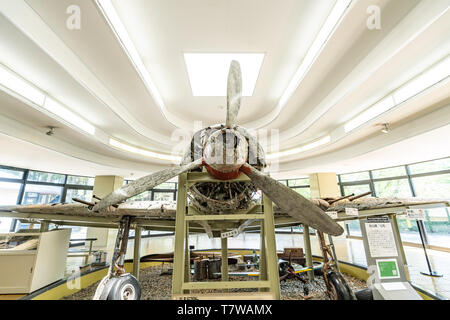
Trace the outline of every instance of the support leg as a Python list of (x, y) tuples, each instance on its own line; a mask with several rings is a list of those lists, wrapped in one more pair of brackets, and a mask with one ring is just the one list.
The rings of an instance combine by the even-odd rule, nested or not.
[(134, 248), (133, 263), (133, 272), (132, 272), (138, 281), (139, 280), (140, 266), (140, 256), (141, 236), (141, 232), (142, 228), (140, 227), (136, 227), (135, 230)]
[(172, 294), (182, 294), (182, 287), (184, 276), (184, 247), (186, 226), (185, 222), (186, 206), (186, 182), (187, 174), (180, 174), (178, 181), (177, 208), (176, 216), (175, 233), (175, 241), (174, 256), (173, 271)]
[[(221, 269), (222, 277), (221, 281), (229, 281), (228, 270), (228, 238), (221, 238)], [(228, 290), (224, 288), (223, 292), (228, 292)]]
[[(304, 246), (305, 250), (306, 260), (307, 267), (313, 268), (312, 255), (310, 237), (309, 230), (309, 226), (305, 225), (303, 225), (303, 230)], [(314, 273), (312, 269), (311, 271), (307, 271), (308, 277), (310, 281), (314, 281)]]
[(272, 202), (268, 197), (264, 195), (263, 198), (264, 208), (265, 238), (266, 250), (267, 268), (271, 289), (273, 293), (276, 300), (280, 300), (280, 287), (278, 269), (278, 258), (276, 252), (275, 230), (273, 212), (273, 206)]

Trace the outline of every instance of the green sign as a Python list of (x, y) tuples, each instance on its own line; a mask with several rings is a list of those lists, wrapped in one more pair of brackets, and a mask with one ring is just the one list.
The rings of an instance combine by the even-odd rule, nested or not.
[(400, 277), (398, 268), (397, 263), (395, 259), (387, 259), (385, 260), (378, 260), (376, 261), (379, 273), (380, 279), (395, 278), (396, 278)]

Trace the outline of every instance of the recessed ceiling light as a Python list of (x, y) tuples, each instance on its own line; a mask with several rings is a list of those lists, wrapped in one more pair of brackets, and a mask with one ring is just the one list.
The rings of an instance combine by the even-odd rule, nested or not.
[(433, 66), (411, 80), (396, 90), (393, 95), (396, 103), (399, 104), (418, 94), (424, 90), (446, 78), (449, 77), (450, 71), (450, 56), (447, 56), (446, 58), (437, 63)]
[(43, 106), (45, 109), (61, 118), (65, 121), (92, 135), (95, 135), (95, 127), (88, 122), (77, 115), (70, 111), (60, 103), (50, 97), (46, 97), (45, 102)]
[(268, 154), (266, 156), (267, 159), (271, 159), (278, 158), (295, 154), (299, 153), (316, 148), (325, 144), (329, 143), (331, 140), (331, 136), (328, 135), (320, 139), (308, 144), (295, 148), (284, 151)]
[(167, 160), (175, 162), (179, 162), (181, 161), (181, 157), (179, 156), (167, 154), (162, 154), (136, 147), (126, 144), (112, 138), (109, 139), (109, 144), (112, 146), (125, 151), (141, 155), (152, 158), (163, 160)]
[(16, 93), (30, 101), (42, 107), (45, 99), (45, 94), (41, 91), (5, 67), (0, 64), (0, 84), (10, 90)]
[(372, 119), (378, 116), (394, 107), (395, 105), (392, 95), (389, 95), (378, 102), (345, 124), (344, 129), (346, 133), (358, 127)]
[(227, 78), (230, 64), (233, 59), (240, 63), (242, 74), (242, 96), (252, 96), (255, 88), (256, 83), (264, 57), (264, 53), (185, 53), (184, 56), (193, 96), (226, 96), (227, 88)]

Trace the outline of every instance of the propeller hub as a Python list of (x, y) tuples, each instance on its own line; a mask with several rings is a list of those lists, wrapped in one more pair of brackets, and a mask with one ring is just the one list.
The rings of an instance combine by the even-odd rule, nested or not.
[(248, 144), (245, 137), (233, 129), (224, 128), (211, 134), (204, 146), (203, 156), (206, 168), (216, 178), (225, 180), (232, 179), (240, 175), (239, 170), (243, 164), (247, 162), (248, 156)]

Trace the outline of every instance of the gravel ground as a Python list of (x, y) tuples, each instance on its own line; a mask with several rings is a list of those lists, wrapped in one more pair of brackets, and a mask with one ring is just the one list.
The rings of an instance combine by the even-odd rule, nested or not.
[[(161, 271), (167, 271), (168, 267), (167, 264), (162, 267), (158, 266), (151, 267), (141, 270), (140, 275), (140, 282), (142, 289), (142, 293), (141, 300), (166, 300), (171, 299), (171, 295), (172, 275), (161, 275)], [(304, 284), (300, 281), (295, 279), (287, 279), (280, 284), (282, 300), (304, 300)], [(314, 283), (307, 284), (310, 293), (305, 298), (313, 300), (324, 300), (328, 299), (325, 293), (326, 292), (324, 280), (322, 276), (316, 276)], [(98, 282), (74, 294), (63, 298), (65, 300), (90, 300), (94, 295)], [(366, 288), (365, 282), (344, 273), (343, 275), (352, 290), (357, 291)], [(231, 289), (230, 292), (248, 292), (255, 291), (255, 289)], [(253, 281), (246, 277), (230, 277), (230, 281), (241, 280)], [(214, 290), (201, 290), (200, 293), (205, 293), (214, 292)]]

